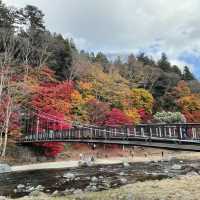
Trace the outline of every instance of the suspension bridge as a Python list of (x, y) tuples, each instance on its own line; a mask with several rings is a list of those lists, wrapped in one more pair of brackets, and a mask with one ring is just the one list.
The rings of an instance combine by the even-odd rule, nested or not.
[(23, 135), (19, 141), (20, 144), (24, 144), (52, 142), (84, 143), (91, 144), (114, 144), (134, 146), (138, 146), (158, 148), (162, 148), (180, 150), (196, 151), (200, 151), (200, 124), (195, 123), (173, 124), (142, 124), (134, 126), (112, 127), (101, 127), (88, 124), (82, 124), (72, 121), (62, 120), (55, 116), (46, 113), (34, 111), (24, 114), (23, 120), (24, 128)]

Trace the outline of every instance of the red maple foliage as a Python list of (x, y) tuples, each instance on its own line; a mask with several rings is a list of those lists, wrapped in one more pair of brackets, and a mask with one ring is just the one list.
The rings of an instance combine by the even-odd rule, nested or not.
[(199, 123), (200, 121), (200, 111), (193, 111), (191, 112), (185, 112), (183, 113), (187, 121), (187, 122), (194, 123)]
[(99, 101), (95, 99), (90, 100), (87, 104), (87, 108), (89, 120), (91, 124), (95, 124), (100, 126), (103, 125), (106, 119), (106, 116), (109, 111), (110, 111), (110, 107), (109, 104), (102, 102)]
[[(60, 114), (54, 115), (47, 114), (46, 116), (45, 114), (40, 112), (37, 117), (39, 120), (39, 124), (38, 128), (36, 127), (36, 123), (34, 128), (36, 132), (36, 128), (38, 130), (38, 134), (44, 133), (48, 131), (51, 132), (55, 133), (59, 131), (63, 131), (67, 129), (71, 128), (71, 125), (68, 123), (64, 121), (64, 115)], [(36, 143), (35, 145), (43, 148), (45, 156), (50, 157), (55, 157), (61, 153), (64, 149), (64, 143), (60, 142), (46, 142), (44, 143)]]
[(36, 92), (33, 96), (32, 101), (32, 105), (36, 107), (37, 108), (42, 109), (43, 112), (45, 112), (53, 114), (56, 112), (58, 113), (62, 113), (66, 115), (69, 115), (70, 111), (70, 108), (71, 96), (74, 89), (73, 84), (73, 82), (65, 82), (58, 84), (52, 83), (44, 84), (40, 85)]
[[(32, 106), (36, 109), (38, 117), (39, 117), (40, 124), (39, 122), (38, 133), (45, 132), (47, 129), (54, 132), (68, 129), (72, 126), (65, 120), (70, 120), (70, 111), (71, 95), (74, 89), (73, 87), (73, 83), (71, 82), (62, 82), (64, 83), (56, 84), (49, 84), (51, 83), (40, 85), (40, 86), (37, 91), (33, 96), (32, 102)], [(64, 150), (64, 143), (56, 142), (47, 142), (49, 143), (45, 143), (35, 144), (40, 147), (44, 148), (45, 155), (49, 157), (55, 157)], [(36, 127), (33, 128), (36, 129)]]
[(150, 122), (153, 118), (152, 114), (146, 111), (144, 110), (146, 109), (139, 109), (138, 112), (140, 116), (142, 123), (146, 123)]
[(132, 121), (125, 113), (118, 109), (114, 108), (109, 112), (107, 114), (106, 119), (104, 125), (112, 127), (123, 126), (128, 126), (133, 124)]

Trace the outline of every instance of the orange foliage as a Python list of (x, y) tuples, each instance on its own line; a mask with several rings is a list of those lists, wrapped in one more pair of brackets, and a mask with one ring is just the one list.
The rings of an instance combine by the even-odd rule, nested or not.
[(200, 121), (200, 111), (195, 111), (191, 112), (185, 112), (183, 113), (185, 117), (187, 120), (187, 122), (194, 123), (199, 123)]
[(132, 120), (133, 124), (137, 124), (140, 123), (141, 119), (140, 118), (140, 114), (139, 116), (138, 110), (133, 108), (134, 109), (129, 109), (126, 111), (125, 112), (126, 115)]
[(32, 100), (32, 102), (31, 102), (33, 106), (38, 108), (44, 112), (51, 113), (49, 114), (56, 112), (64, 114), (65, 116), (69, 118), (70, 116), (70, 111), (72, 106), (71, 101), (72, 97), (72, 93), (74, 92), (73, 84), (69, 82), (62, 82), (64, 83), (56, 84), (44, 84), (39, 86), (37, 92), (33, 95)]
[(178, 101), (178, 104), (179, 106), (183, 112), (199, 111), (200, 109), (200, 96), (197, 94), (191, 94), (193, 95), (181, 97)]
[(188, 96), (191, 94), (191, 91), (189, 87), (188, 86), (187, 82), (183, 81), (179, 81), (176, 87), (173, 89), (172, 94), (175, 98), (178, 98)]
[(80, 89), (83, 90), (91, 90), (93, 88), (93, 84), (89, 82), (86, 82), (80, 81), (79, 84)]

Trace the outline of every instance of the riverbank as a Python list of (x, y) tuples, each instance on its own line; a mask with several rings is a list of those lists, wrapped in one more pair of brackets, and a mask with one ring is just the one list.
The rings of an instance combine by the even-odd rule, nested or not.
[[(111, 157), (102, 159), (98, 159), (95, 161), (95, 165), (107, 165), (118, 164), (126, 162), (132, 163), (137, 162), (148, 162), (155, 161), (153, 162), (163, 161), (161, 160), (167, 161), (174, 158), (176, 159), (191, 160), (198, 160), (200, 157), (200, 153), (198, 152), (177, 152), (179, 153), (168, 151), (164, 151), (163, 156), (162, 154), (163, 151), (156, 155), (144, 154), (142, 157), (141, 155), (130, 157)], [(79, 161), (77, 160), (67, 160), (69, 161), (64, 161), (48, 162), (33, 164), (24, 165), (12, 166), (11, 169), (13, 172), (22, 171), (36, 170), (49, 169), (57, 169), (74, 168), (79, 166)]]
[[(200, 192), (200, 176), (178, 176), (180, 177), (170, 179), (166, 179), (158, 181), (158, 180), (151, 181), (139, 182), (121, 187), (117, 189), (112, 189), (99, 192), (80, 193), (70, 196), (58, 197), (60, 196), (52, 197), (54, 196), (49, 196), (43, 193), (40, 193), (39, 196), (28, 196), (18, 199), (21, 200), (199, 200)], [(9, 199), (4, 199), (7, 200)]]

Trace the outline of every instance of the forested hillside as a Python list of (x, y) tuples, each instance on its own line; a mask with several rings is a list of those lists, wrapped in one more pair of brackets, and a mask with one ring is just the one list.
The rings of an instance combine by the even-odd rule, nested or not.
[(57, 118), (104, 126), (118, 126), (131, 125), (139, 123), (162, 122), (182, 122), (186, 120), (189, 122), (200, 122), (200, 83), (195, 78), (186, 65), (182, 72), (179, 67), (171, 64), (164, 52), (158, 61), (155, 60), (144, 53), (138, 55), (130, 54), (125, 62), (118, 57), (113, 61), (109, 60), (105, 54), (101, 52), (98, 53), (88, 52), (78, 49), (71, 38), (64, 38), (60, 33), (52, 33), (46, 29), (44, 19), (44, 14), (39, 8), (29, 5), (24, 8), (9, 8), (0, 1), (0, 128), (0, 141), (1, 139), (0, 147), (2, 156), (5, 156), (7, 140), (15, 140), (22, 132), (21, 122), (20, 120), (25, 108), (35, 108), (43, 112), (56, 116)]

